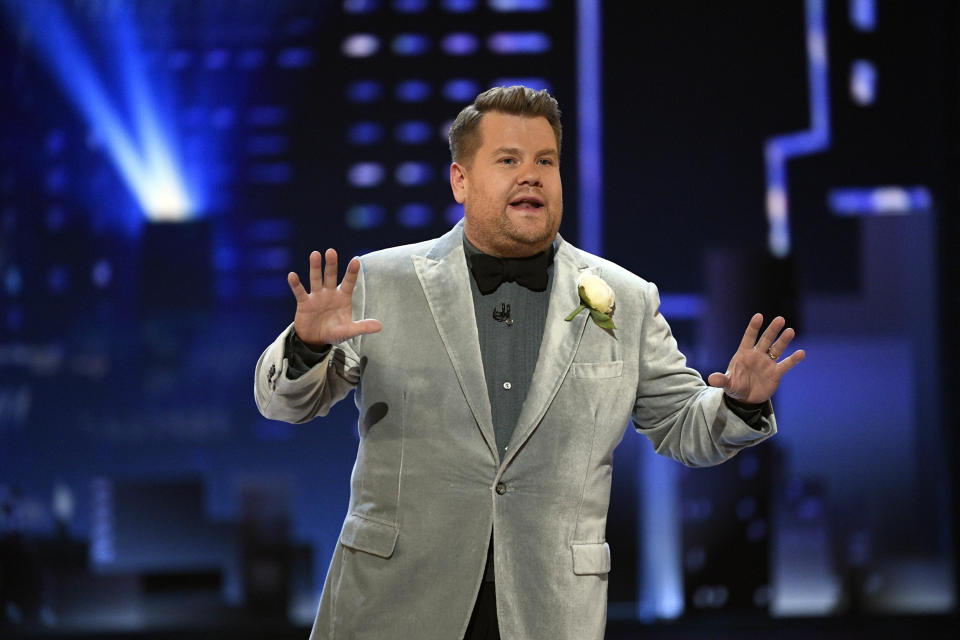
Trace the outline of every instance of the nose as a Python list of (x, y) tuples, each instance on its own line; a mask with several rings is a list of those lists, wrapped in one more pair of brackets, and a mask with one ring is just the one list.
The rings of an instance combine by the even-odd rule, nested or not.
[(524, 163), (517, 176), (517, 181), (519, 185), (541, 186), (541, 168), (536, 161)]

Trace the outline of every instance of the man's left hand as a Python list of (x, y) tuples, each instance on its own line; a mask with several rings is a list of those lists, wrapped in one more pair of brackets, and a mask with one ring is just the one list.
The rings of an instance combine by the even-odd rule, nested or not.
[(751, 318), (739, 347), (729, 363), (726, 373), (715, 372), (709, 375), (708, 381), (711, 386), (723, 388), (727, 395), (741, 402), (751, 404), (760, 404), (766, 402), (774, 394), (784, 374), (805, 358), (805, 351), (798, 350), (780, 361), (780, 357), (796, 334), (792, 328), (783, 329), (786, 320), (779, 315), (773, 320), (758, 341), (757, 336), (763, 322), (763, 316), (758, 313)]

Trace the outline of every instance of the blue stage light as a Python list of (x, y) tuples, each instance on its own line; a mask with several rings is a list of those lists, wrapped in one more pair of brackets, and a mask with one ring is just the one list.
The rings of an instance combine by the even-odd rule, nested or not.
[(674, 318), (678, 320), (688, 320), (697, 319), (702, 316), (705, 303), (702, 296), (698, 294), (688, 294), (678, 293), (670, 294), (662, 293), (661, 298), (660, 311), (666, 317)]
[(314, 53), (311, 49), (303, 47), (292, 47), (280, 51), (277, 55), (277, 65), (282, 68), (303, 68), (308, 66), (313, 63), (314, 57)]
[(809, 91), (809, 109), (811, 124), (808, 129), (774, 136), (766, 141), (764, 150), (766, 169), (766, 204), (768, 224), (768, 247), (772, 255), (785, 258), (791, 251), (787, 162), (791, 158), (805, 156), (828, 149), (831, 141), (830, 103), (829, 98), (827, 35), (824, 0), (805, 0), (807, 71)]
[(861, 59), (853, 62), (851, 66), (849, 86), (851, 96), (856, 103), (864, 106), (873, 104), (876, 100), (877, 70), (871, 61)]
[(348, 171), (348, 182), (355, 187), (366, 188), (377, 186), (383, 181), (385, 175), (385, 171), (382, 165), (376, 162), (359, 162), (351, 166)]
[(494, 32), (487, 40), (487, 45), (491, 52), (502, 55), (533, 54), (541, 54), (551, 50), (551, 39), (546, 33), (537, 31), (528, 32)]
[(418, 13), (427, 9), (428, 5), (428, 0), (393, 0), (392, 6), (395, 11), (401, 13)]
[(347, 57), (362, 58), (373, 56), (379, 51), (380, 45), (380, 41), (378, 37), (372, 34), (366, 33), (359, 33), (346, 37), (341, 46), (342, 53)]
[(47, 192), (51, 194), (56, 194), (62, 192), (67, 182), (67, 177), (66, 170), (61, 166), (57, 166), (50, 169), (46, 175), (44, 185)]
[(47, 137), (45, 143), (45, 150), (48, 155), (52, 156), (56, 156), (63, 152), (66, 146), (66, 136), (63, 130), (58, 129), (50, 132)]
[(449, 81), (444, 85), (443, 92), (445, 98), (450, 101), (455, 102), (464, 102), (471, 101), (480, 91), (480, 84), (475, 80), (471, 79), (457, 78)]
[(603, 118), (603, 74), (601, 61), (602, 41), (601, 0), (578, 0), (577, 31), (577, 139), (578, 151), (576, 161), (578, 166), (579, 182), (578, 186), (579, 246), (596, 254), (603, 255), (603, 189), (604, 179), (602, 144)]
[(346, 218), (346, 222), (349, 227), (353, 229), (370, 229), (381, 225), (385, 217), (385, 212), (382, 206), (375, 204), (360, 204), (352, 207), (347, 211)]
[(267, 271), (285, 271), (289, 269), (292, 261), (289, 249), (285, 247), (264, 247), (260, 248), (250, 249), (245, 257), (249, 262), (253, 269)]
[(240, 53), (237, 58), (237, 63), (240, 69), (251, 70), (261, 68), (264, 64), (266, 60), (266, 55), (264, 51), (259, 49), (249, 49)]
[(412, 203), (404, 205), (400, 208), (397, 214), (397, 220), (400, 225), (408, 228), (425, 226), (429, 224), (433, 216), (433, 211), (429, 206), (423, 203)]
[(405, 144), (421, 144), (429, 140), (432, 134), (432, 128), (427, 122), (421, 121), (408, 121), (398, 124), (395, 130), (395, 136), (398, 141)]
[(383, 138), (383, 127), (380, 123), (374, 122), (364, 121), (351, 124), (348, 129), (347, 136), (350, 143), (357, 145), (368, 145), (377, 143)]
[(216, 245), (212, 253), (212, 263), (215, 270), (222, 272), (227, 272), (236, 270), (240, 263), (240, 257), (236, 247), (226, 241), (221, 241), (224, 243)]
[[(82, 42), (60, 3), (23, 0), (5, 0), (3, 5), (14, 22), (29, 31), (37, 44), (36, 53), (102, 143), (112, 162), (136, 198), (148, 219), (174, 221), (189, 219), (203, 205), (188, 195), (165, 127), (158, 115), (153, 82), (148, 85), (139, 39), (128, 5), (120, 4), (99, 27), (105, 45), (118, 65), (117, 75), (122, 83), (117, 92), (110, 92), (103, 79), (114, 74), (100, 74), (94, 65), (90, 49)], [(125, 107), (131, 123), (124, 122), (121, 107)], [(136, 221), (128, 220), (131, 226), (137, 226)]]
[(430, 48), (430, 41), (424, 34), (404, 33), (396, 35), (392, 41), (391, 48), (396, 55), (407, 56), (411, 56), (422, 55), (428, 52)]
[(441, 47), (446, 54), (459, 56), (474, 54), (479, 46), (478, 40), (476, 36), (470, 33), (459, 32), (449, 34), (442, 39)]
[(464, 208), (462, 204), (454, 203), (447, 206), (444, 213), (444, 217), (447, 224), (454, 225), (462, 219), (464, 215)]
[(488, 5), (494, 12), (533, 12), (542, 11), (550, 8), (551, 4), (550, 0), (489, 0)]
[(20, 271), (17, 265), (9, 265), (6, 270), (4, 276), (4, 286), (8, 295), (12, 296), (16, 296), (21, 292), (23, 279)]
[(431, 169), (429, 164), (422, 162), (415, 162), (411, 161), (402, 163), (395, 169), (395, 178), (398, 183), (404, 186), (416, 186), (425, 184), (430, 181), (431, 173)]
[(443, 0), (442, 7), (445, 11), (452, 13), (466, 13), (475, 10), (477, 6), (477, 0)]
[(267, 243), (271, 242), (280, 244), (289, 242), (293, 229), (293, 224), (290, 219), (282, 218), (265, 218), (252, 221), (247, 225), (244, 233), (245, 241), (249, 243)]
[(113, 512), (113, 485), (111, 481), (102, 477), (95, 477), (91, 482), (92, 493), (90, 510), (91, 512), (89, 557), (92, 564), (99, 566), (111, 564), (116, 560), (114, 510)]
[(426, 81), (413, 79), (401, 82), (395, 87), (395, 95), (397, 99), (402, 102), (422, 102), (430, 98), (431, 90), (430, 86)]
[(875, 0), (849, 0), (849, 13), (850, 21), (858, 30), (866, 32), (874, 31), (876, 27), (876, 4)]
[(933, 199), (929, 190), (923, 186), (904, 187), (890, 185), (886, 186), (859, 188), (839, 188), (830, 190), (827, 197), (828, 205), (832, 212), (839, 216), (883, 216), (928, 213), (933, 205)]
[(204, 57), (204, 63), (206, 68), (210, 70), (223, 70), (229, 65), (230, 59), (230, 53), (223, 49), (214, 49), (207, 52)]
[(99, 259), (93, 266), (91, 270), (91, 280), (96, 287), (102, 289), (107, 287), (111, 283), (113, 274), (112, 268), (109, 262), (105, 259)]
[(380, 0), (344, 0), (343, 5), (342, 4), (344, 12), (352, 14), (357, 14), (370, 13), (378, 9), (381, 3)]
[[(444, 121), (437, 130), (437, 134), (440, 139), (448, 143), (449, 141), (449, 133), (451, 126), (452, 128), (453, 121), (452, 119)], [(446, 170), (446, 167), (443, 168)]]
[(381, 84), (372, 80), (357, 80), (350, 83), (347, 87), (346, 92), (348, 100), (359, 103), (371, 103), (380, 99), (382, 95), (383, 91)]

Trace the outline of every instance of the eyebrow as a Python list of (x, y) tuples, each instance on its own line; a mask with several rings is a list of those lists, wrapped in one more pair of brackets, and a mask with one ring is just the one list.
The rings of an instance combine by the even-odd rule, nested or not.
[[(494, 151), (492, 155), (507, 154), (518, 155), (522, 155), (520, 148), (500, 147)], [(546, 155), (558, 156), (556, 149), (549, 148), (540, 150), (534, 155), (538, 157)]]

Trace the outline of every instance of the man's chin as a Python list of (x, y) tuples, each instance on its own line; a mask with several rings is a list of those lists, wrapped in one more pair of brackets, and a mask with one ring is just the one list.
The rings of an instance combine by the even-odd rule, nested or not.
[(504, 234), (517, 249), (523, 249), (533, 253), (539, 252), (551, 244), (557, 232), (543, 227), (537, 229), (524, 229), (515, 227)]

